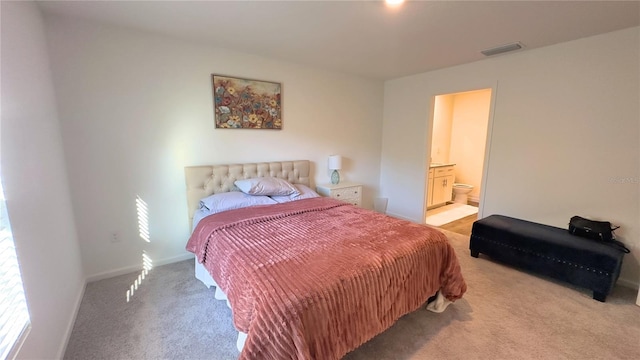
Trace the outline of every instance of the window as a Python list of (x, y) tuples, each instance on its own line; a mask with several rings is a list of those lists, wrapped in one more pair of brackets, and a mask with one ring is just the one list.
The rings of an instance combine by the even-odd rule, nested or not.
[(22, 335), (27, 329), (30, 323), (19, 266), (6, 207), (3, 188), (0, 180), (0, 359), (6, 359), (13, 351), (16, 344), (22, 340)]

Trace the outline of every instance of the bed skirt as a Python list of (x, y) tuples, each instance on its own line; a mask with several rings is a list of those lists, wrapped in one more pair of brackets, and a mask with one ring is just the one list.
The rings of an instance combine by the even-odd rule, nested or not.
[[(203, 265), (197, 261), (197, 258), (195, 258), (195, 277), (202, 282), (209, 288), (213, 286), (215, 290), (214, 298), (218, 300), (226, 301), (228, 307), (231, 308), (230, 304), (227, 298), (225, 293), (218, 287), (215, 281), (211, 276)], [(245, 342), (247, 337), (246, 333), (238, 331), (238, 336), (236, 344), (238, 351), (242, 351)]]

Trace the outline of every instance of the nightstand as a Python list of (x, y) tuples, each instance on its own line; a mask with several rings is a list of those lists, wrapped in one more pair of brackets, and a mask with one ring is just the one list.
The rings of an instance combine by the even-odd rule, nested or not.
[(324, 184), (316, 186), (316, 191), (321, 195), (348, 202), (352, 204), (357, 206), (361, 206), (362, 202), (362, 184), (346, 182), (342, 182), (338, 184)]

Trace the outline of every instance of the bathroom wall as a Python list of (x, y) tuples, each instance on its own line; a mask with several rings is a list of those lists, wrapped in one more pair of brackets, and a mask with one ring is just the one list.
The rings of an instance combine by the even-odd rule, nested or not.
[(450, 155), (451, 134), (453, 115), (454, 94), (448, 94), (435, 97), (434, 116), (431, 144), (431, 163), (448, 163)]
[(453, 94), (453, 110), (451, 126), (451, 135), (449, 155), (449, 162), (455, 163), (455, 182), (468, 184), (474, 187), (469, 196), (469, 200), (478, 202), (481, 188), (487, 131), (491, 99), (491, 88), (475, 91)]

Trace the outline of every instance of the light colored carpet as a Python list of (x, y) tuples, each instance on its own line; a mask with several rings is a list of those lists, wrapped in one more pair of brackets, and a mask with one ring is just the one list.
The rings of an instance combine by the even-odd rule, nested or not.
[[(422, 309), (401, 318), (394, 326), (346, 356), (344, 360), (375, 359), (415, 360), (430, 359), (638, 359), (640, 352), (640, 307), (635, 305), (636, 290), (617, 286), (604, 304), (592, 299), (590, 292), (516, 270), (481, 257), (476, 259), (469, 256), (468, 237), (445, 230), (457, 252), (469, 291), (440, 315)], [(235, 347), (236, 333), (233, 328), (230, 309), (224, 303), (213, 298), (214, 289), (208, 289), (193, 277), (193, 260), (153, 268), (128, 304), (124, 293), (139, 274), (125, 275), (88, 284), (66, 352), (65, 359), (234, 359), (239, 355)]]
[(478, 208), (473, 206), (458, 203), (454, 203), (427, 211), (427, 214), (425, 222), (432, 226), (440, 226), (471, 215), (478, 213)]

